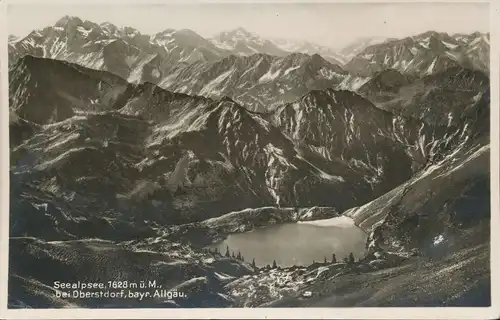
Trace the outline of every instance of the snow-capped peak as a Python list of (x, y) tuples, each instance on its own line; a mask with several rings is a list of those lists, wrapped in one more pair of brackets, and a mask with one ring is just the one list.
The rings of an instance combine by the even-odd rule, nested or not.
[(333, 48), (308, 41), (302, 40), (289, 39), (279, 38), (275, 38), (270, 40), (277, 46), (283, 50), (289, 52), (297, 52), (311, 55), (318, 54), (330, 62), (335, 64), (342, 65), (347, 63), (348, 59), (343, 55)]
[(222, 49), (231, 51), (239, 55), (250, 55), (258, 53), (261, 53), (279, 56), (287, 55), (285, 51), (281, 49), (272, 42), (266, 39), (262, 38), (258, 35), (252, 32), (250, 32), (241, 27), (230, 31), (221, 32), (211, 39), (211, 41), (214, 45)]
[(486, 72), (489, 70), (489, 43), (488, 36), (480, 33), (475, 33), (467, 35), (451, 35), (441, 32), (430, 31), (402, 39), (387, 40), (382, 43), (367, 46), (348, 63), (347, 69), (358, 74), (366, 75), (386, 69), (395, 69), (401, 72), (424, 75), (438, 72), (453, 66), (461, 65)]
[(79, 17), (66, 15), (61, 18), (55, 23), (55, 26), (62, 27), (66, 26), (69, 24), (82, 24), (83, 22)]

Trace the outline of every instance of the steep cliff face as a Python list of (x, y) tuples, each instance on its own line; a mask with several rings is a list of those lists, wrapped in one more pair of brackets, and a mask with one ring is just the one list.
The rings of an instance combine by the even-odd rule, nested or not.
[[(362, 228), (371, 232), (367, 245), (373, 253), (380, 247), (390, 250), (404, 250), (417, 249), (425, 255), (439, 255), (453, 250), (468, 242), (477, 243), (488, 241), (489, 235), (487, 223), (490, 212), (489, 200), (490, 196), (489, 163), (489, 145), (478, 144), (472, 148), (459, 150), (442, 161), (429, 167), (404, 184), (375, 200), (361, 207), (348, 210), (345, 214), (352, 217)], [(471, 230), (477, 229), (474, 233), (470, 234)]]
[(423, 168), (401, 185), (380, 197), (362, 206), (348, 210), (344, 213), (351, 217), (364, 229), (371, 232), (367, 245), (375, 250), (380, 246), (396, 249), (408, 250), (412, 248), (417, 248), (427, 254), (442, 254), (471, 243), (481, 243), (489, 241), (489, 234), (490, 200), (490, 148), (489, 125), (489, 90), (487, 90), (475, 104), (471, 104), (460, 119), (462, 128), (459, 143)]

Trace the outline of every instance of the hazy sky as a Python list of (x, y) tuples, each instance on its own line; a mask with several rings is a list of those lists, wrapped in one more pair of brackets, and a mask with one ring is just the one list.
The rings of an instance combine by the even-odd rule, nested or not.
[(124, 4), (120, 5), (102, 5), (24, 4), (8, 5), (9, 34), (24, 36), (34, 29), (52, 25), (64, 15), (78, 16), (82, 19), (100, 23), (107, 21), (119, 26), (130, 26), (138, 29), (141, 33), (152, 34), (168, 28), (178, 29), (189, 28), (205, 37), (210, 37), (219, 32), (233, 29), (240, 26), (264, 37), (276, 37), (307, 40), (340, 48), (361, 37), (403, 37), (431, 30), (453, 33), (470, 33), (476, 31), (489, 31), (489, 5), (485, 3), (420, 3), (391, 3), (393, 4), (327, 3), (309, 4), (291, 3), (285, 4), (253, 3), (204, 3), (145, 5)]

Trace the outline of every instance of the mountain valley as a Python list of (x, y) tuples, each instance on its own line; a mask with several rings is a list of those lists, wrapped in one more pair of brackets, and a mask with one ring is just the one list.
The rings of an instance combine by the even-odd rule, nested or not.
[[(66, 15), (53, 26), (34, 31), (24, 38), (9, 38), (10, 185), (9, 308), (51, 308), (70, 307), (103, 308), (283, 307), (424, 306), (483, 306), (489, 304), (490, 146), (489, 34), (451, 35), (432, 31), (402, 39), (362, 41), (341, 52), (306, 41), (264, 39), (241, 28), (206, 39), (187, 29), (170, 29), (148, 36), (133, 28), (95, 23)], [(254, 265), (251, 256), (236, 257), (212, 248), (230, 236), (282, 224), (314, 224), (324, 229), (340, 220), (345, 218), (367, 235), (364, 255), (354, 260), (347, 255), (316, 260), (304, 265)], [(91, 282), (156, 280), (164, 289), (186, 292), (188, 297), (151, 299), (63, 299), (55, 296), (54, 281), (71, 282), (78, 280)], [(311, 247), (320, 239), (307, 239)]]

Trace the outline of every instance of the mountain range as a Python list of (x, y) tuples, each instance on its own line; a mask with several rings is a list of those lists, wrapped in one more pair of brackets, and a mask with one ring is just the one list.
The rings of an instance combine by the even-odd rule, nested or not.
[[(304, 41), (266, 40), (241, 28), (206, 39), (189, 30), (168, 30), (149, 36), (129, 27), (118, 28), (109, 23), (97, 24), (67, 15), (54, 25), (9, 41), (10, 217), (10, 251), (9, 302), (10, 307), (103, 306), (99, 301), (52, 299), (53, 282), (79, 278), (91, 281), (155, 276), (167, 287), (198, 292), (188, 299), (154, 302), (150, 307), (286, 306), (475, 305), (487, 303), (468, 299), (470, 294), (485, 293), (489, 279), (489, 112), (489, 38), (488, 34), (454, 35), (432, 32), (403, 39), (386, 39), (351, 47), (353, 58), (347, 62), (348, 50), (341, 53)], [(361, 261), (260, 270), (249, 263), (206, 251), (206, 246), (232, 234), (280, 223), (338, 217), (349, 217), (367, 234), (366, 255)], [(435, 287), (438, 274), (453, 279), (447, 288)], [(322, 294), (305, 301), (303, 293), (313, 287)], [(404, 282), (421, 269), (429, 270), (425, 278)], [(105, 306), (124, 307), (124, 301), (106, 299)], [(361, 288), (363, 283), (374, 283), (373, 289)], [(340, 292), (357, 299), (338, 298)]]
[[(168, 29), (153, 35), (144, 35), (130, 27), (119, 28), (109, 23), (97, 24), (74, 17), (65, 16), (54, 25), (34, 31), (24, 38), (11, 39), (9, 43), (9, 61), (15, 61), (16, 57), (29, 55), (72, 62), (93, 69), (109, 71), (133, 83), (153, 82), (168, 90), (216, 98), (227, 96), (255, 111), (265, 111), (275, 103), (290, 102), (310, 90), (331, 87), (355, 91), (377, 72), (388, 69), (394, 69), (411, 76), (430, 75), (450, 68), (461, 67), (488, 73), (489, 65), (489, 34), (475, 33), (468, 35), (457, 34), (450, 36), (444, 33), (430, 32), (403, 39), (389, 39), (380, 43), (381, 39), (375, 38), (370, 41), (362, 39), (337, 54), (331, 49), (305, 41), (269, 40), (240, 28), (227, 32), (222, 32), (211, 39), (206, 39), (190, 30), (178, 30)], [(292, 88), (284, 83), (301, 82)]]
[(409, 74), (423, 75), (436, 73), (456, 66), (460, 66), (481, 71), (485, 73), (489, 73), (489, 35), (477, 32), (468, 35), (462, 34), (451, 35), (430, 31), (419, 35), (402, 39), (388, 40), (381, 44), (372, 45), (367, 47), (352, 59), (345, 67), (351, 71), (367, 75), (387, 69), (394, 69)]

